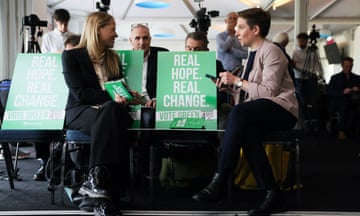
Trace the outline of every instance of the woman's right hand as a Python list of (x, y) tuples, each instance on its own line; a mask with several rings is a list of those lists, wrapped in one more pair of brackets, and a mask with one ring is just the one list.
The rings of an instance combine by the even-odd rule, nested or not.
[(123, 97), (117, 94), (115, 94), (115, 102), (118, 103), (127, 105), (128, 103), (128, 102), (125, 97)]

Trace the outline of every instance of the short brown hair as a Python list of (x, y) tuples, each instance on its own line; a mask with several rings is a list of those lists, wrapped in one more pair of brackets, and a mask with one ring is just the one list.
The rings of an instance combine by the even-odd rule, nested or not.
[(265, 38), (269, 32), (271, 24), (271, 18), (270, 13), (260, 8), (250, 8), (241, 11), (238, 13), (239, 17), (243, 18), (245, 19), (248, 26), (252, 29), (255, 25), (259, 26), (260, 34), (261, 37)]
[(79, 45), (78, 44), (80, 40), (81, 36), (77, 34), (73, 34), (69, 36), (65, 39), (64, 43), (65, 47), (67, 44), (71, 44), (73, 46)]
[(309, 37), (307, 33), (302, 32), (298, 34), (296, 38), (299, 39), (309, 40), (308, 39)]
[(198, 31), (194, 32), (188, 33), (185, 39), (185, 41), (190, 38), (196, 41), (202, 41), (202, 42), (205, 47), (203, 48), (207, 48), (207, 47), (209, 43), (207, 36), (207, 34), (203, 32)]
[(65, 23), (69, 23), (68, 22), (70, 19), (70, 13), (65, 9), (56, 9), (54, 12), (54, 18), (57, 22), (58, 21)]
[(348, 61), (352, 63), (353, 63), (354, 59), (353, 58), (349, 56), (346, 56), (342, 58), (342, 63), (346, 62), (344, 61)]

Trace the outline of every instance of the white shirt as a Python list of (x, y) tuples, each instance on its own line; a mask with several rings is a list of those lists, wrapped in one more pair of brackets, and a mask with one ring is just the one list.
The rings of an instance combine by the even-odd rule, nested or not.
[(310, 77), (308, 76), (317, 76), (321, 78), (322, 78), (323, 74), (322, 66), (321, 65), (318, 54), (316, 50), (312, 50), (308, 47), (304, 49), (298, 47), (293, 51), (292, 58), (295, 63), (294, 74), (296, 79), (306, 79)]
[(57, 29), (56, 28), (52, 31), (47, 33), (43, 36), (42, 41), (41, 52), (44, 53), (57, 53), (62, 51), (65, 49), (64, 42), (67, 37), (72, 34), (69, 32), (62, 33)]
[(144, 58), (143, 66), (142, 81), (142, 95), (147, 99), (145, 100), (150, 100), (150, 98), (148, 94), (146, 86), (147, 84), (147, 75), (148, 61), (150, 54), (150, 49), (148, 53)]

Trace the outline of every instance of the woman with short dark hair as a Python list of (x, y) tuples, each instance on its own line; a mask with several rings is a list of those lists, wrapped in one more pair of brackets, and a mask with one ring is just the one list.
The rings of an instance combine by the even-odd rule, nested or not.
[(287, 60), (280, 48), (275, 45), (266, 39), (268, 33), (270, 28), (271, 20), (270, 14), (262, 9), (258, 8), (252, 8), (239, 12), (236, 28), (236, 37), (242, 45), (250, 48), (250, 53), (244, 70), (240, 77), (234, 75), (230, 72), (226, 72), (220, 73), (219, 78), (216, 83), (220, 90), (224, 86), (234, 86), (240, 90), (240, 103), (233, 107), (228, 117), (228, 120), (223, 140), (221, 155), (217, 170), (212, 180), (207, 187), (193, 196), (193, 199), (200, 201), (214, 201), (220, 199), (223, 192), (225, 191), (229, 176), (231, 176), (239, 159), (240, 148), (242, 148), (245, 156), (253, 173), (259, 188), (267, 191), (266, 197), (259, 207), (249, 211), (249, 215), (268, 215), (279, 205), (279, 186), (276, 181), (270, 164), (262, 144), (262, 138), (264, 134), (273, 130), (291, 130), (295, 125), (297, 121), (298, 111), (298, 105), (292, 80), (288, 72)]

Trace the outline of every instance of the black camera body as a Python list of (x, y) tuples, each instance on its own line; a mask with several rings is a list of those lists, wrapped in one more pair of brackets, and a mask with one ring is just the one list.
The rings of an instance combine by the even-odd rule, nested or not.
[(195, 28), (196, 31), (204, 32), (207, 33), (208, 29), (211, 25), (211, 21), (210, 17), (215, 17), (219, 16), (219, 11), (210, 11), (206, 12), (207, 9), (205, 8), (199, 8), (201, 9), (196, 12), (196, 19), (192, 19), (190, 23), (189, 22), (190, 27)]
[(33, 27), (37, 26), (42, 27), (46, 27), (48, 23), (47, 21), (41, 21), (38, 17), (38, 16), (34, 14), (30, 14), (29, 16), (24, 16), (23, 21), (23, 25), (28, 26), (33, 26)]
[(100, 2), (96, 2), (96, 9), (97, 9), (102, 12), (107, 12), (109, 10), (110, 6), (110, 0), (101, 0)]
[(320, 34), (319, 31), (316, 30), (316, 26), (314, 23), (312, 26), (312, 30), (309, 35), (310, 44), (314, 46), (316, 45), (318, 37), (319, 38), (320, 38)]

